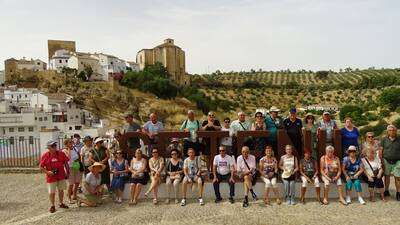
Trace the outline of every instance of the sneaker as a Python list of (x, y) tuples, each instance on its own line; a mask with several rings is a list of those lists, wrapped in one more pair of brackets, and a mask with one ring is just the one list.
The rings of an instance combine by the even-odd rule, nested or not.
[(182, 199), (181, 204), (181, 206), (185, 206), (186, 204), (186, 199)]
[(257, 201), (258, 199), (257, 195), (253, 192), (251, 193), (252, 195), (252, 197), (254, 201)]
[(294, 199), (289, 200), (291, 201), (291, 205), (296, 205), (297, 204)]
[(359, 203), (363, 205), (366, 204), (362, 197), (358, 197), (358, 199)]
[(198, 201), (200, 205), (204, 205), (204, 202), (202, 198), (199, 198)]
[(346, 196), (346, 203), (349, 204), (351, 203), (351, 197), (350, 196)]
[(54, 213), (56, 210), (55, 206), (51, 206), (49, 209), (50, 214), (51, 213)]
[(177, 199), (175, 199), (175, 204), (178, 204), (179, 202), (179, 200)]
[(291, 200), (289, 198), (286, 202), (287, 205), (291, 205)]
[(215, 201), (215, 203), (218, 203), (222, 201), (222, 198), (216, 198)]
[(390, 196), (390, 194), (388, 190), (385, 190), (384, 193), (385, 198), (386, 197)]
[(168, 197), (165, 202), (167, 204), (171, 203), (170, 202), (170, 199)]
[(249, 205), (248, 201), (244, 201), (243, 203), (243, 207), (248, 207)]
[(229, 201), (232, 205), (234, 202), (234, 201), (233, 197), (231, 197), (230, 196)]

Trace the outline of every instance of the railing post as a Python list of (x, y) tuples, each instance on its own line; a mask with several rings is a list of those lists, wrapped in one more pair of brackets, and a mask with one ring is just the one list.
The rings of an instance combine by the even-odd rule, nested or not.
[(228, 137), (229, 137), (229, 132), (227, 131), (197, 131), (197, 136), (201, 138), (209, 138), (210, 142), (210, 155), (208, 161), (208, 166), (211, 172), (212, 166), (212, 164), (214, 156), (217, 154), (217, 150), (218, 140), (219, 138)]
[[(237, 138), (237, 143), (236, 147), (237, 151), (237, 154), (240, 155), (241, 148), (243, 147), (244, 142), (245, 138), (250, 137), (265, 137), (265, 138), (269, 136), (269, 132), (265, 130), (260, 130), (258, 131), (238, 131), (236, 136)], [(255, 157), (258, 158), (261, 156), (262, 156), (263, 152), (259, 153), (260, 152), (255, 152)], [(249, 149), (252, 150), (254, 149)]]
[(342, 158), (344, 154), (343, 154), (346, 149), (342, 149), (342, 146), (341, 133), (339, 129), (334, 129), (333, 132), (333, 143), (335, 150), (335, 154), (340, 158)]
[(166, 154), (166, 147), (165, 147), (168, 142), (168, 139), (171, 138), (185, 138), (190, 137), (190, 132), (186, 132), (176, 131), (178, 132), (172, 131), (163, 131), (158, 134), (159, 139), (157, 145), (158, 143), (158, 150), (162, 152), (161, 153), (160, 155), (164, 157), (168, 157), (170, 156)]
[(318, 155), (319, 159), (318, 158), (318, 162), (319, 160), (325, 153), (326, 141), (326, 131), (321, 129), (318, 132), (318, 139), (317, 143)]

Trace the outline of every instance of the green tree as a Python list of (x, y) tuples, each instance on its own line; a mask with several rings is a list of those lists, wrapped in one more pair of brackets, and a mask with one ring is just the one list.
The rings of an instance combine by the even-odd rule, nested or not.
[(379, 102), (382, 106), (386, 106), (392, 111), (393, 111), (398, 107), (400, 106), (400, 88), (391, 88), (383, 91), (379, 97)]

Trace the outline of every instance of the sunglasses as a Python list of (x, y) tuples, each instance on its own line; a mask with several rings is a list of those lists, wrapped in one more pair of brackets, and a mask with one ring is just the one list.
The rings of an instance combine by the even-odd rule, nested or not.
[(171, 155), (177, 155), (177, 153), (171, 153)]
[(258, 115), (257, 114), (256, 118), (260, 118), (264, 116)]
[(230, 123), (230, 121), (224, 121), (224, 123)]
[(116, 154), (123, 154), (121, 152), (117, 152)]
[(225, 150), (219, 150), (219, 152), (225, 152)]
[(154, 154), (159, 153), (157, 151), (153, 151), (152, 154)]
[(373, 138), (375, 136), (366, 136), (369, 138)]
[(207, 116), (211, 117), (214, 117), (216, 115), (211, 115), (213, 114)]

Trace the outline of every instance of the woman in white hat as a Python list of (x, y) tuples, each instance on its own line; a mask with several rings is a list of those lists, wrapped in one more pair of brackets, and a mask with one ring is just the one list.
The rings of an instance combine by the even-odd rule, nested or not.
[(296, 204), (295, 199), (295, 184), (296, 172), (299, 170), (297, 157), (293, 155), (293, 148), (291, 145), (287, 145), (286, 144), (285, 149), (286, 154), (282, 156), (279, 163), (279, 168), (284, 171), (283, 172), (281, 177), (282, 177), (284, 185), (284, 195), (288, 205), (294, 205)]
[(346, 156), (343, 160), (342, 167), (342, 171), (345, 177), (346, 181), (346, 203), (349, 204), (351, 203), (351, 191), (353, 186), (356, 191), (358, 196), (358, 200), (360, 204), (365, 204), (365, 202), (362, 197), (362, 192), (361, 181), (360, 176), (363, 174), (364, 170), (361, 160), (357, 155), (357, 150), (356, 146), (350, 145), (347, 152), (348, 156)]
[(89, 167), (89, 173), (87, 174), (83, 184), (84, 189), (83, 190), (84, 198), (79, 197), (77, 202), (78, 206), (79, 207), (80, 207), (82, 203), (90, 207), (94, 207), (100, 204), (102, 204), (102, 201), (103, 187), (101, 183), (101, 175), (100, 173), (104, 170), (106, 166), (98, 162), (95, 162), (94, 164)]
[(105, 169), (102, 171), (101, 176), (101, 184), (105, 184), (110, 191), (110, 169), (108, 161), (110, 157), (110, 155), (108, 149), (103, 145), (104, 141), (104, 139), (97, 137), (94, 141), (94, 148), (90, 153), (89, 158), (92, 163), (97, 162), (101, 163), (101, 164), (105, 165)]

